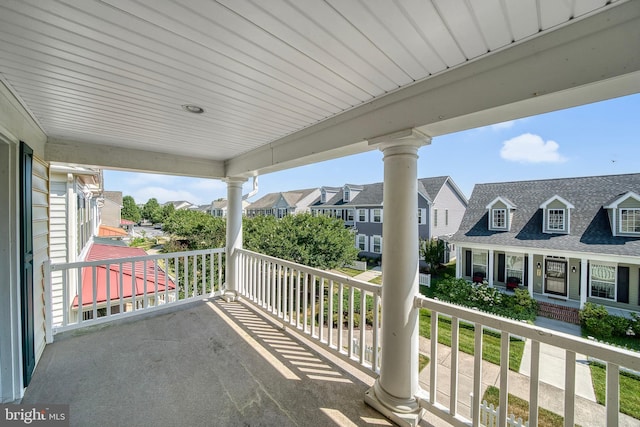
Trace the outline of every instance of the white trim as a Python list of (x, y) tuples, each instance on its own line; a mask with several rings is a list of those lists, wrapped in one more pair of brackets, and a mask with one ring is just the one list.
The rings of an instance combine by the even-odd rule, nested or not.
[(576, 207), (573, 205), (565, 199), (558, 195), (554, 195), (554, 196), (542, 203), (540, 206), (541, 209), (547, 209), (547, 206), (554, 201), (558, 201), (562, 203), (568, 209), (573, 209)]
[[(370, 247), (370, 252), (378, 254), (382, 254), (382, 236), (378, 235), (374, 235), (369, 239)], [(375, 251), (375, 239), (379, 239), (380, 244), (379, 242), (380, 249), (379, 251)]]
[[(369, 248), (368, 244), (369, 244), (368, 240), (368, 236), (365, 234), (357, 234), (356, 237), (356, 248), (361, 251), (367, 251)], [(364, 248), (360, 248), (360, 238), (363, 238)]]
[[(372, 210), (371, 208), (370, 218), (372, 223), (382, 223), (383, 221), (383, 209), (381, 208), (373, 208)], [(378, 221), (375, 220), (375, 211), (378, 210), (380, 211), (380, 220)]]
[[(618, 263), (608, 262), (604, 262), (598, 261), (594, 263), (593, 260), (588, 260), (589, 264), (587, 275), (588, 284), (587, 282), (588, 296), (590, 298), (610, 302), (617, 302), (618, 270)], [(613, 298), (610, 298), (595, 296), (592, 295), (592, 287), (591, 285), (592, 277), (591, 271), (595, 264), (607, 267), (614, 267)]]
[(628, 191), (615, 200), (611, 203), (608, 205), (602, 207), (605, 209), (616, 209), (620, 203), (625, 202), (628, 198), (632, 198), (639, 202), (640, 202), (640, 195), (632, 191)]
[(617, 208), (616, 210), (617, 214), (616, 217), (619, 216), (617, 235), (622, 236), (636, 236), (640, 235), (640, 232), (630, 231), (624, 231), (620, 228), (622, 228), (622, 212), (623, 210), (630, 211), (635, 211), (639, 212), (639, 214), (635, 214), (640, 217), (640, 208)]
[(492, 208), (497, 202), (501, 202), (505, 205), (507, 209), (512, 210), (516, 209), (516, 206), (511, 203), (505, 199), (499, 196), (498, 196), (491, 202), (486, 206), (486, 209), (492, 209)]
[[(509, 226), (508, 225), (508, 209), (506, 208), (493, 208), (489, 209), (490, 216), (489, 221), (489, 230), (508, 230)], [(504, 226), (499, 226), (495, 225), (495, 216), (497, 212), (498, 211), (503, 211), (504, 213)]]

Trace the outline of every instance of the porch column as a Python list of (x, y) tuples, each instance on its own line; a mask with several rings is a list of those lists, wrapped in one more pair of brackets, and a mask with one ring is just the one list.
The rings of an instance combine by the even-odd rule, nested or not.
[(382, 343), (380, 375), (373, 387), (365, 393), (365, 402), (379, 411), (399, 425), (416, 425), (420, 419), (421, 411), (416, 396), (419, 390), (418, 379), (419, 311), (414, 305), (414, 299), (419, 292), (418, 281), (419, 240), (417, 210), (417, 151), (420, 146), (430, 143), (429, 137), (413, 129), (370, 140), (370, 144), (378, 144), (384, 156), (384, 182), (383, 195), (384, 211), (382, 265), (383, 284), (382, 293)]
[(489, 249), (488, 254), (487, 276), (487, 280), (489, 284), (489, 286), (493, 287), (494, 285), (494, 251), (493, 249)]
[(587, 301), (588, 287), (588, 260), (582, 257), (580, 267), (580, 309), (583, 309)]
[(238, 300), (239, 280), (236, 249), (242, 249), (242, 185), (246, 180), (243, 178), (227, 178), (227, 202), (226, 235), (226, 252), (225, 275), (226, 279), (224, 297), (228, 302)]
[(462, 262), (461, 247), (458, 245), (456, 245), (456, 278), (461, 278), (462, 276)]
[(528, 261), (528, 274), (527, 281), (528, 285), (527, 287), (530, 295), (533, 299), (533, 293), (534, 285), (533, 287), (534, 275), (534, 267), (533, 263), (534, 261), (534, 257), (533, 253), (529, 253), (527, 263)]

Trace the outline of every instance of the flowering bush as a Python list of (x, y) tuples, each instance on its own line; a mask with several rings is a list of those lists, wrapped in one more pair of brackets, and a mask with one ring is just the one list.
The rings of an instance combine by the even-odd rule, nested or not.
[(514, 295), (503, 294), (498, 288), (490, 287), (486, 281), (479, 283), (470, 283), (463, 279), (447, 278), (434, 285), (433, 290), (433, 296), (441, 300), (460, 305), (520, 320), (534, 321), (537, 313), (537, 303), (529, 294), (526, 290), (516, 289)]

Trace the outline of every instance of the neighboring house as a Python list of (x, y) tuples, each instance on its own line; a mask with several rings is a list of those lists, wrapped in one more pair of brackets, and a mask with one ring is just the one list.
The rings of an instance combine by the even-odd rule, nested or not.
[(168, 201), (162, 206), (170, 205), (168, 204), (173, 204), (175, 210), (188, 209), (195, 205), (187, 201)]
[[(208, 207), (208, 213), (215, 217), (227, 217), (227, 209), (228, 203), (226, 199), (219, 199), (212, 202)], [(242, 209), (243, 215), (246, 214), (246, 209), (251, 203), (246, 200), (242, 200)]]
[(478, 281), (485, 279), (492, 285), (513, 287), (517, 284), (528, 288), (531, 294), (570, 306), (581, 307), (588, 301), (619, 309), (637, 311), (640, 305), (640, 174), (619, 175), (483, 184), (475, 185), (465, 216), (459, 230), (452, 238), (458, 249), (457, 276)]
[(263, 215), (269, 215), (281, 218), (287, 215), (301, 213), (310, 212), (310, 207), (317, 202), (320, 196), (320, 190), (316, 188), (307, 189), (273, 193), (268, 194), (247, 206), (245, 210), (246, 216), (251, 217)]
[[(352, 227), (356, 230), (355, 244), (362, 256), (379, 257), (382, 253), (382, 232), (384, 211), (383, 206), (383, 183), (378, 183), (361, 185), (347, 184), (341, 187), (322, 187), (320, 191), (320, 200), (311, 207), (313, 213), (327, 215), (345, 220), (345, 226)], [(446, 176), (418, 179), (418, 219), (419, 235), (421, 239), (440, 238), (449, 236), (455, 232), (462, 219), (467, 203), (467, 199), (450, 177)]]
[(104, 191), (103, 196), (104, 200), (102, 208), (102, 219), (101, 224), (105, 226), (116, 227), (121, 227), (121, 212), (123, 204), (123, 196), (121, 191)]
[[(102, 170), (75, 166), (52, 164), (49, 168), (49, 230), (49, 251), (51, 262), (56, 263), (73, 262), (83, 260), (92, 242), (93, 236), (97, 234), (101, 220), (102, 199), (98, 197), (102, 192)], [(62, 317), (63, 298), (62, 289), (62, 277), (60, 271), (52, 274), (52, 302), (54, 309), (54, 321), (60, 321)], [(71, 304), (70, 300), (65, 304)]]

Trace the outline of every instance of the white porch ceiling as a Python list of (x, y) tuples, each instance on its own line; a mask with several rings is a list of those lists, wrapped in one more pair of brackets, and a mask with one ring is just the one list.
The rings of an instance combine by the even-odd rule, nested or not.
[[(415, 126), (433, 136), (457, 130), (620, 95), (640, 91), (640, 1), (564, 0), (271, 0), (266, 2), (246, 0), (0, 0), (0, 77), (26, 107), (48, 136), (48, 160), (216, 177), (260, 173), (369, 149), (366, 139)], [(181, 110), (183, 104), (197, 104), (206, 110), (198, 116)]]

